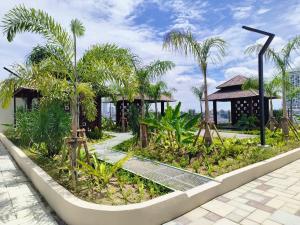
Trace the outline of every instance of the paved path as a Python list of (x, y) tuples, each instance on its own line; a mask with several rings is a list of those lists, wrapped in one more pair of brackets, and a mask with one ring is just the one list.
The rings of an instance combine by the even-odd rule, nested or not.
[(34, 189), (31, 184), (26, 177), (17, 166), (14, 162), (11, 157), (0, 142), (0, 225), (56, 225), (56, 222), (50, 213), (50, 209), (45, 203), (41, 201), (41, 197), (39, 195)]
[[(245, 134), (239, 133), (229, 132), (219, 131), (220, 136), (223, 138), (233, 138), (242, 139), (253, 138), (257, 137), (257, 135)], [(214, 130), (213, 133), (213, 137), (217, 137), (217, 134)], [(202, 130), (200, 134), (202, 137), (204, 134), (204, 130)]]
[(235, 225), (241, 224), (244, 225), (256, 225), (260, 224), (267, 225), (300, 225), (300, 159), (290, 164), (255, 180), (217, 198), (186, 214), (170, 222), (164, 225)]
[[(174, 190), (179, 190), (184, 191), (208, 182), (210, 179), (206, 177), (183, 170), (160, 163), (148, 160), (144, 160), (140, 158), (133, 157), (128, 161), (124, 164), (123, 168), (129, 171), (146, 178), (152, 180), (157, 183), (164, 185)], [(95, 144), (95, 150), (98, 154), (99, 158), (108, 162), (113, 163), (117, 161), (126, 156), (126, 154), (122, 152), (111, 150), (113, 146), (117, 145), (128, 139), (133, 136), (129, 133), (110, 133), (115, 137), (104, 142), (99, 144)]]

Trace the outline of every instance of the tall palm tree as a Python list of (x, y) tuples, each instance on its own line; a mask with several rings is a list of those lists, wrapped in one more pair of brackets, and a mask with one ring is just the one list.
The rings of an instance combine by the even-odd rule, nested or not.
[(203, 114), (202, 101), (204, 90), (204, 85), (202, 85), (198, 87), (194, 86), (192, 88), (192, 93), (198, 98), (200, 105), (201, 118), (203, 118)]
[[(19, 65), (15, 68), (22, 77), (15, 81), (14, 86), (27, 85), (33, 86), (42, 92), (43, 97), (51, 99), (55, 97), (68, 99), (71, 105), (72, 121), (72, 149), (71, 164), (74, 169), (76, 166), (76, 158), (78, 119), (78, 100), (80, 99), (81, 103), (84, 107), (87, 118), (91, 120), (96, 116), (94, 100), (95, 95), (92, 84), (103, 84), (108, 80), (118, 79), (119, 74), (124, 70), (132, 70), (131, 59), (131, 55), (128, 50), (119, 48), (114, 45), (95, 45), (85, 52), (82, 58), (77, 61), (76, 39), (84, 34), (84, 28), (80, 21), (76, 20), (72, 20), (71, 25), (71, 34), (67, 31), (49, 15), (44, 11), (26, 7), (22, 5), (10, 10), (4, 17), (2, 24), (3, 32), (6, 36), (9, 42), (13, 41), (17, 33), (29, 32), (41, 35), (46, 41), (44, 48), (50, 56), (40, 62), (29, 67)], [(1, 94), (5, 89), (5, 83), (0, 85), (0, 97), (6, 98), (13, 95), (12, 88), (5, 94)], [(73, 170), (72, 177), (76, 176), (75, 170)]]
[(174, 89), (168, 89), (167, 84), (163, 81), (158, 81), (158, 82), (154, 84), (150, 84), (149, 91), (148, 95), (154, 100), (155, 108), (155, 114), (157, 119), (158, 117), (158, 108), (157, 103), (160, 98), (164, 95), (165, 96), (171, 97), (172, 96), (172, 92), (176, 90)]
[[(272, 61), (276, 67), (277, 70), (281, 77), (281, 84), (282, 104), (282, 108), (283, 112), (281, 122), (280, 121), (283, 134), (285, 137), (289, 137), (289, 121), (287, 111), (287, 88), (289, 80), (289, 74), (288, 72), (291, 67), (292, 53), (299, 49), (300, 45), (300, 36), (296, 36), (290, 40), (283, 46), (281, 50), (276, 50), (272, 48), (267, 49), (264, 55), (266, 60)], [(254, 54), (252, 53), (258, 54), (263, 46), (260, 44), (255, 44), (255, 45), (248, 47), (245, 52), (249, 54)]]
[(209, 38), (201, 42), (197, 41), (190, 31), (182, 31), (174, 30), (166, 34), (164, 41), (163, 47), (175, 51), (180, 52), (187, 56), (192, 56), (198, 64), (202, 73), (204, 82), (204, 88), (205, 110), (205, 127), (204, 140), (207, 145), (210, 145), (212, 142), (212, 136), (210, 131), (209, 112), (208, 95), (207, 74), (208, 64), (210, 60), (213, 63), (220, 61), (225, 54), (226, 43), (223, 39), (219, 38)]
[[(141, 120), (142, 122), (145, 118), (145, 97), (148, 93), (149, 87), (152, 80), (163, 75), (164, 74), (175, 66), (173, 62), (169, 61), (163, 61), (157, 60), (145, 66), (140, 66), (138, 62), (139, 61), (133, 61), (134, 66), (136, 71), (136, 77), (138, 89), (138, 92), (140, 96), (141, 100)], [(148, 142), (147, 133), (147, 129), (145, 125), (141, 122), (140, 127), (140, 139), (141, 145), (142, 147), (146, 147)]]

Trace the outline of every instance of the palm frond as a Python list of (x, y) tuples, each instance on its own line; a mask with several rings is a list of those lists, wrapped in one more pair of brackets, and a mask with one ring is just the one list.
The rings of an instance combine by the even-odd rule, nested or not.
[(81, 21), (78, 20), (78, 19), (74, 19), (71, 21), (71, 25), (70, 23), (72, 33), (77, 37), (79, 37), (83, 36), (85, 32), (85, 28)]
[(1, 25), (3, 32), (6, 36), (8, 41), (12, 41), (15, 37), (17, 33), (30, 32), (40, 34), (47, 40), (49, 44), (53, 45), (58, 46), (64, 50), (67, 54), (72, 54), (72, 44), (71, 39), (68, 33), (60, 24), (55, 21), (53, 17), (41, 10), (37, 10), (33, 8), (27, 8), (23, 5), (19, 5), (12, 9), (5, 15)]

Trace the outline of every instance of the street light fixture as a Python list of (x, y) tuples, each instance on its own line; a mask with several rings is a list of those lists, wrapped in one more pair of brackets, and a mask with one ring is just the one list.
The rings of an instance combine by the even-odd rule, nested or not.
[(269, 46), (275, 36), (275, 34), (260, 30), (246, 26), (243, 26), (242, 28), (249, 31), (254, 32), (268, 36), (267, 40), (264, 44), (258, 55), (258, 66), (259, 86), (259, 94), (260, 114), (260, 136), (261, 146), (265, 146), (265, 119), (264, 90), (264, 86), (263, 67), (263, 56), (265, 52)]

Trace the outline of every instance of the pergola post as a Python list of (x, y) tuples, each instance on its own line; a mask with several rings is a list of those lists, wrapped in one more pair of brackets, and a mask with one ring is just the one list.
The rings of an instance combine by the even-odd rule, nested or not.
[(217, 101), (213, 101), (213, 116), (215, 125), (217, 125)]

